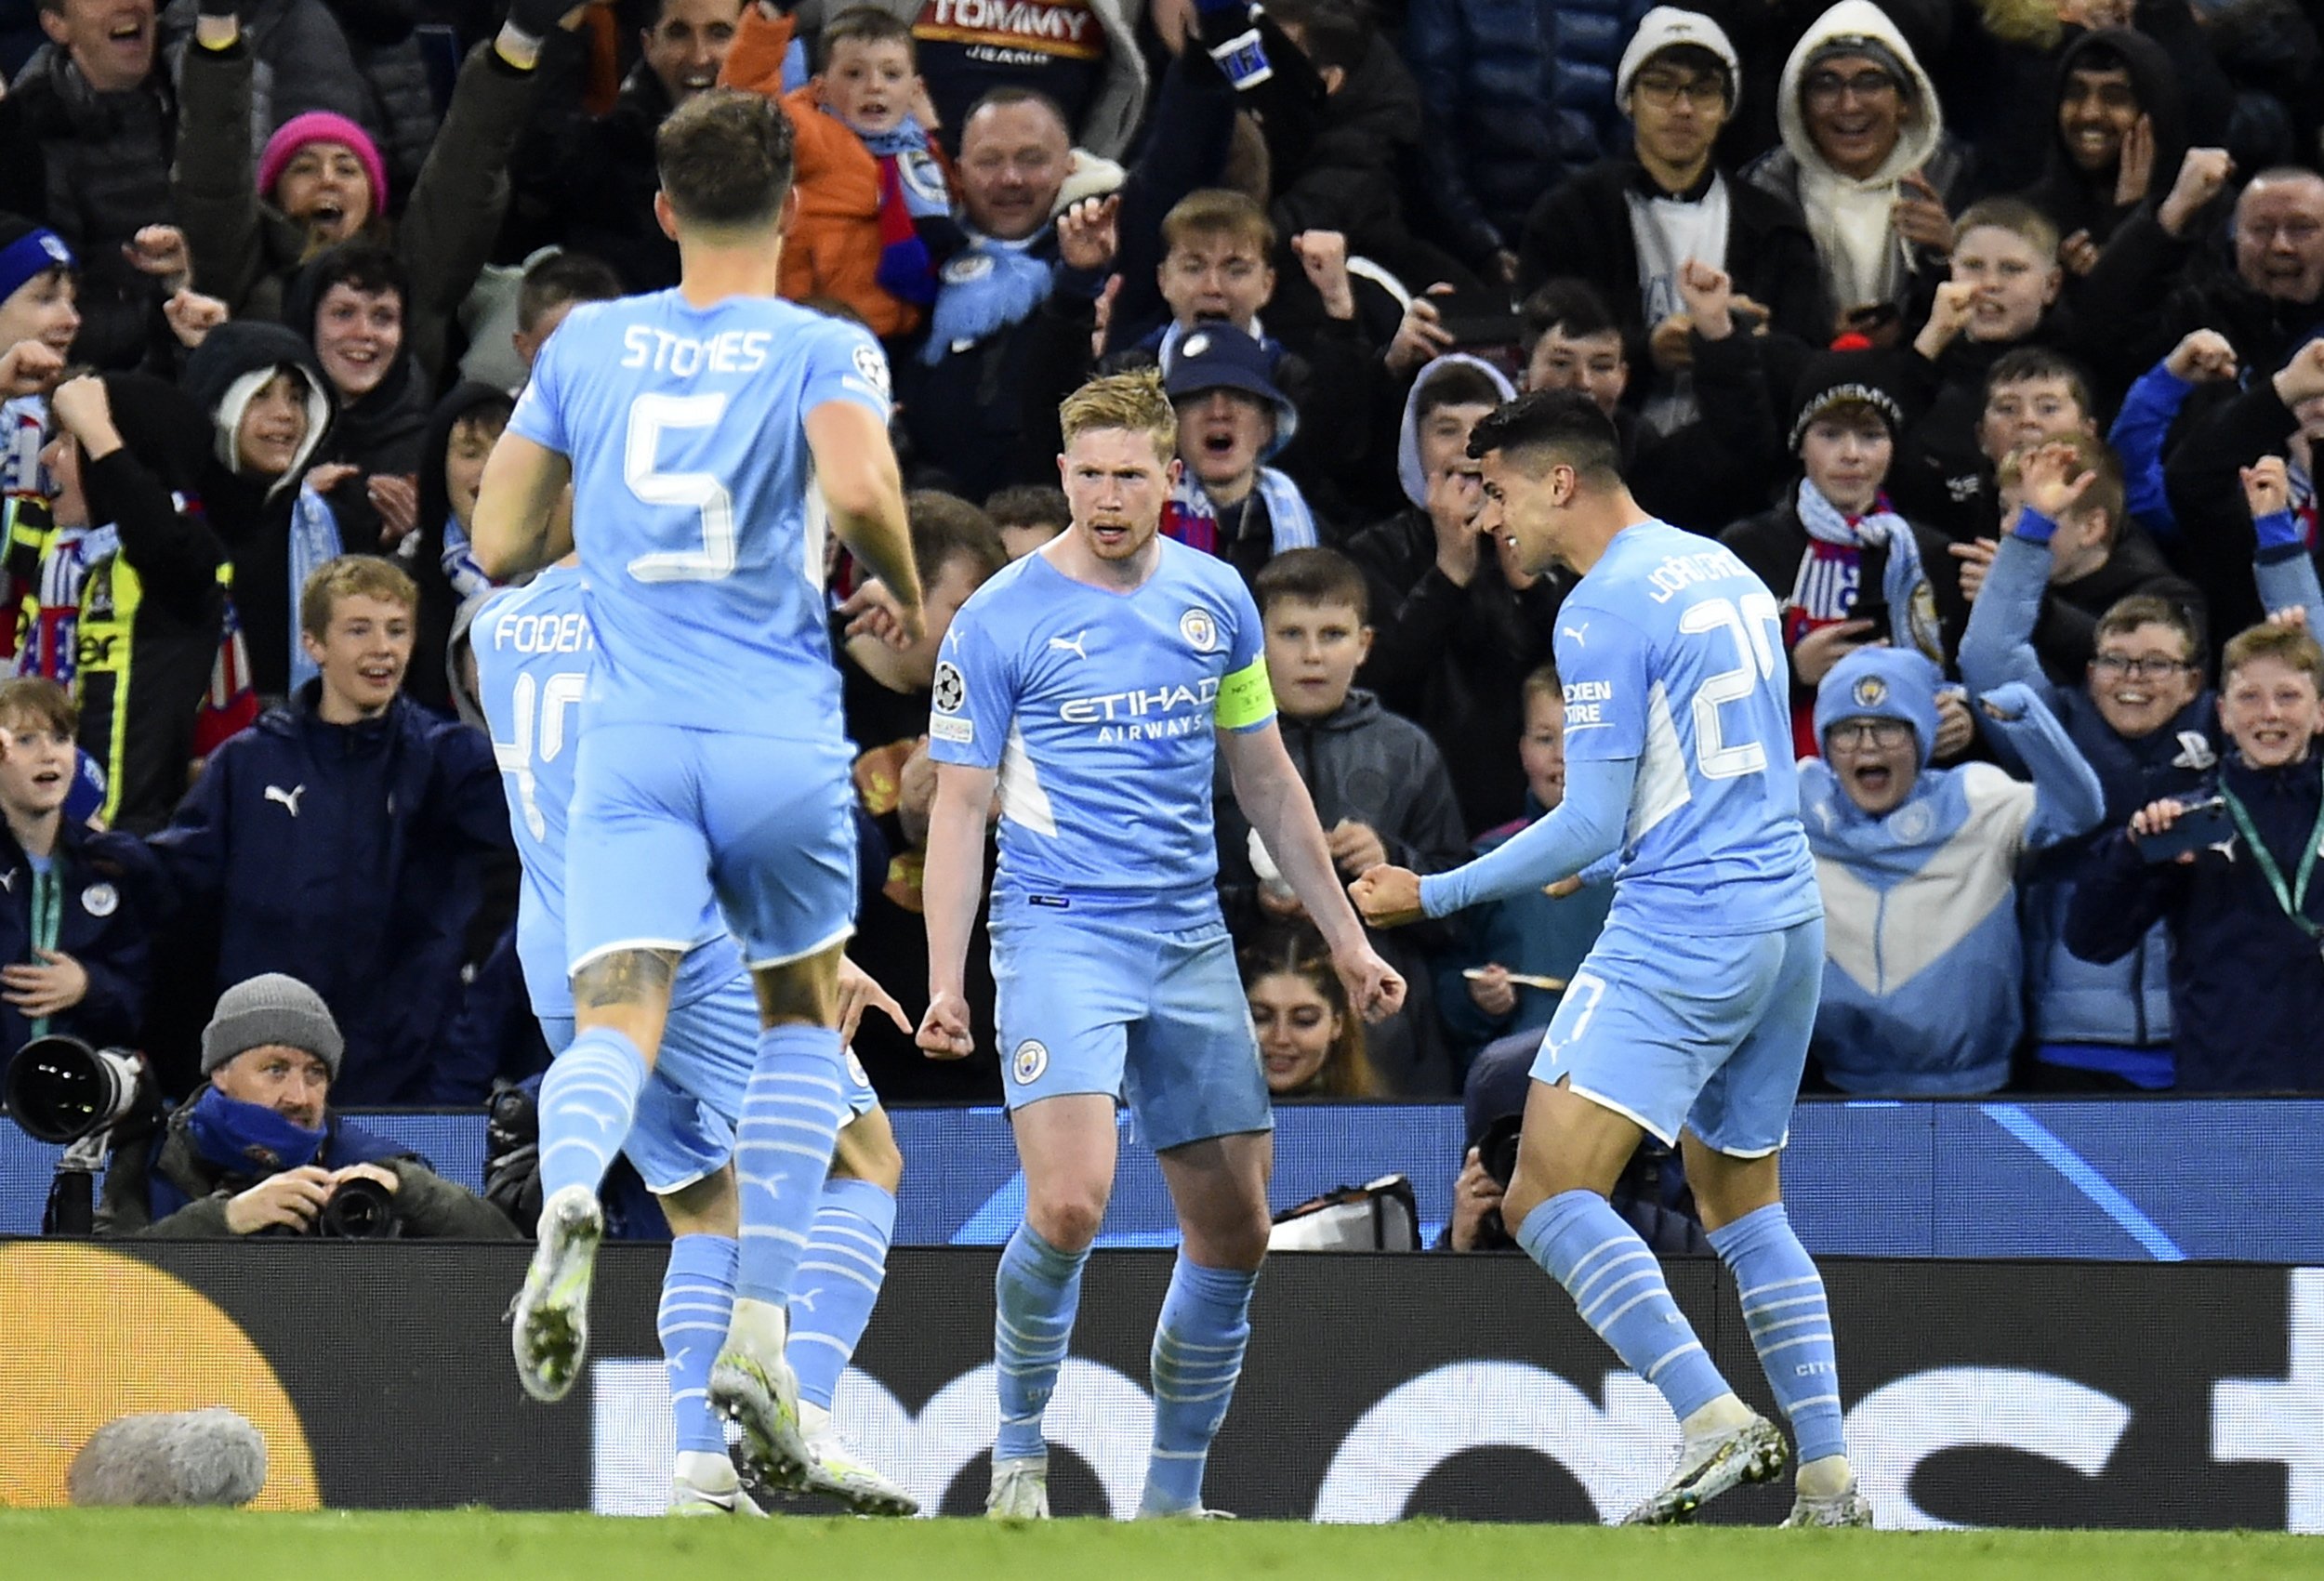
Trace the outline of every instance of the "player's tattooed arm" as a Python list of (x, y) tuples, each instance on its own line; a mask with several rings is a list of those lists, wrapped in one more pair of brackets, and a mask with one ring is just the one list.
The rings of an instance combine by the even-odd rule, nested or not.
[(572, 550), (570, 511), (563, 507), (572, 473), (568, 458), (514, 432), (504, 432), (487, 461), (473, 515), (471, 555), (480, 569), (495, 582), (507, 582), (552, 563)]
[(679, 957), (674, 952), (635, 949), (616, 951), (588, 962), (572, 976), (572, 989), (578, 1008), (597, 1010), (668, 999)]

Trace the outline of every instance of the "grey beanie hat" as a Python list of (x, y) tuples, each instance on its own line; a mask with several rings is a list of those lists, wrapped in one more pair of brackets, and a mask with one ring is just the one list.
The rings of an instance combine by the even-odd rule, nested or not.
[(201, 1073), (205, 1077), (228, 1061), (251, 1049), (271, 1045), (282, 1045), (308, 1051), (324, 1060), (333, 1080), (338, 1077), (344, 1048), (343, 1038), (324, 998), (309, 986), (287, 974), (268, 973), (234, 985), (219, 997), (212, 1018), (203, 1032)]

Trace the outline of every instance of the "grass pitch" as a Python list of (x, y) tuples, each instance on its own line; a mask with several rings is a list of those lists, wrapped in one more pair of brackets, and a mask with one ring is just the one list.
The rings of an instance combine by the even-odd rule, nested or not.
[(1783, 1581), (1985, 1581), (2324, 1576), (2324, 1540), (2271, 1534), (2043, 1532), (1793, 1533), (1725, 1527), (1646, 1531), (1415, 1522), (1386, 1527), (1325, 1527), (1286, 1522), (1133, 1524), (1078, 1520), (1010, 1528), (971, 1521), (654, 1521), (468, 1511), (258, 1516), (218, 1511), (0, 1511), (0, 1576), (233, 1576), (236, 1581), (309, 1581), (339, 1574), (362, 1581), (761, 1581), (777, 1574), (805, 1581), (1019, 1581), (1052, 1577), (1171, 1581), (1229, 1575), (1238, 1581), (1373, 1581), (1377, 1578), (1575, 1577), (1588, 1581), (1677, 1581), (1687, 1576), (1765, 1576)]

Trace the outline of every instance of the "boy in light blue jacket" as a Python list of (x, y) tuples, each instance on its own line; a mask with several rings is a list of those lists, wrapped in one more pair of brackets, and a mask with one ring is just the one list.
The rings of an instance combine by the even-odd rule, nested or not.
[(2024, 954), (2017, 917), (2016, 878), (2025, 855), (2093, 828), (2104, 814), (2104, 794), (2094, 772), (2030, 686), (2011, 681), (1978, 700), (1987, 726), (2032, 773), (2029, 784), (1987, 763), (1931, 769), (1940, 672), (1919, 652), (1862, 648), (1833, 667), (1819, 686), (1813, 721), (1826, 758), (1800, 763), (1802, 807), (1826, 909), (1827, 967), (1811, 1051), (1832, 1085), (1852, 1094), (1975, 1095), (2004, 1086), (2023, 1027)]

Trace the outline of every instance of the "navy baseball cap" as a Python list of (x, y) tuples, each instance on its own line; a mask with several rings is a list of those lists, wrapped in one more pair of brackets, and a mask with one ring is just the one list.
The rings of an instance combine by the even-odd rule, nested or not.
[(1298, 427), (1298, 410), (1273, 382), (1269, 353), (1256, 338), (1228, 323), (1206, 322), (1198, 323), (1179, 340), (1165, 374), (1165, 393), (1174, 403), (1221, 389), (1238, 390), (1271, 404), (1275, 414), (1275, 435), (1266, 453), (1271, 455), (1289, 443)]

